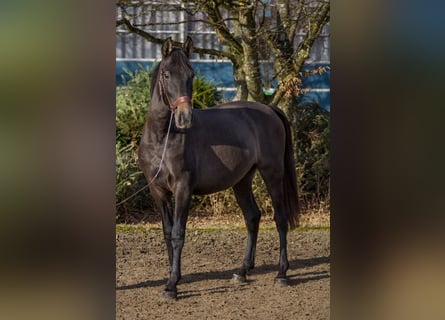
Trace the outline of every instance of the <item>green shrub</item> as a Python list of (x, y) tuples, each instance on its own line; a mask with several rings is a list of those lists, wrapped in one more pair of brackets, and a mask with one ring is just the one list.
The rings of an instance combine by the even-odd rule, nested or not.
[(328, 206), (330, 198), (329, 194), (330, 188), (330, 175), (329, 156), (330, 134), (330, 113), (316, 104), (308, 104), (297, 107), (296, 111), (296, 120), (297, 160), (297, 176), (299, 184), (300, 198), (303, 204), (307, 207)]
[[(116, 200), (118, 203), (123, 201), (137, 192), (146, 185), (146, 180), (142, 172), (139, 168), (137, 162), (137, 146), (133, 144), (130, 144), (123, 146), (118, 142), (116, 146)], [(118, 206), (116, 215), (118, 222), (130, 222), (140, 215), (142, 211), (153, 207), (152, 200), (147, 189), (134, 196)]]
[[(124, 86), (116, 87), (116, 202), (119, 203), (139, 190), (146, 184), (146, 180), (137, 163), (137, 150), (142, 132), (150, 100), (150, 83), (151, 69), (144, 69), (141, 65), (134, 73), (125, 69), (126, 74), (130, 77), (128, 81), (124, 81)], [(143, 210), (152, 207), (152, 201), (148, 191), (146, 190), (126, 201), (117, 207), (117, 218), (119, 222), (129, 222)]]
[(220, 100), (220, 96), (212, 80), (208, 81), (203, 77), (198, 72), (194, 79), (193, 86), (193, 92), (192, 97), (193, 103), (193, 107), (199, 109), (203, 109), (214, 106), (216, 102)]
[(120, 86), (116, 88), (116, 140), (123, 146), (131, 143), (134, 144), (140, 140), (150, 100), (150, 78), (152, 70), (148, 69), (144, 69), (142, 65), (139, 65), (140, 68), (133, 73), (127, 70), (124, 70), (129, 77), (129, 80), (124, 82), (124, 86)]

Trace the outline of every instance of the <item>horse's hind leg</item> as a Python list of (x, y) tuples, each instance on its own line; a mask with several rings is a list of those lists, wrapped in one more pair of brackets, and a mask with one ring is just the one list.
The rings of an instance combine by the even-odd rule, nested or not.
[(248, 233), (247, 245), (243, 262), (241, 269), (233, 275), (233, 281), (242, 282), (246, 281), (246, 276), (249, 270), (254, 268), (255, 262), (255, 253), (261, 213), (255, 201), (252, 191), (252, 180), (255, 170), (253, 170), (237, 184), (233, 188), (237, 201), (243, 213)]
[(283, 179), (283, 175), (275, 170), (279, 168), (275, 168), (270, 167), (269, 169), (260, 169), (263, 178), (271, 198), (274, 211), (274, 218), (279, 235), (280, 250), (279, 263), (279, 271), (276, 280), (276, 284), (281, 285), (287, 285), (288, 281), (286, 274), (289, 267), (289, 264), (287, 254), (287, 243), (288, 221), (288, 217), (289, 213), (284, 201)]

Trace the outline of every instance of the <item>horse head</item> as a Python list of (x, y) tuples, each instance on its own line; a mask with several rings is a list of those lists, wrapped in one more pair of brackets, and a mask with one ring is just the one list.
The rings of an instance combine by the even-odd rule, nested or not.
[(160, 65), (160, 72), (158, 84), (163, 102), (175, 113), (175, 124), (177, 128), (182, 129), (190, 128), (192, 124), (192, 105), (191, 101), (194, 72), (189, 60), (193, 47), (193, 43), (191, 38), (187, 36), (187, 39), (181, 48), (174, 48), (172, 40), (170, 36), (164, 43), (162, 47), (162, 59)]

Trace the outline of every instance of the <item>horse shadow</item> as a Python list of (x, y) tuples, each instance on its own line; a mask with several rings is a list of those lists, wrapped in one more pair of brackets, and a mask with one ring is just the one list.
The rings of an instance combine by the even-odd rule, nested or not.
[[(288, 277), (289, 281), (288, 286), (294, 286), (312, 281), (316, 281), (324, 279), (330, 278), (330, 271), (319, 271), (297, 272), (302, 269), (330, 263), (330, 256), (319, 257), (304, 259), (297, 259), (289, 261)], [(179, 283), (181, 284), (199, 282), (205, 280), (231, 280), (233, 274), (239, 270), (239, 267), (227, 270), (207, 271), (191, 273), (183, 275)], [(163, 286), (167, 283), (167, 278), (163, 279), (151, 280), (134, 284), (124, 285), (116, 287), (116, 290), (128, 290), (142, 288)], [(256, 266), (251, 272), (251, 275), (261, 275), (278, 272), (277, 271), (278, 264), (265, 264)], [(234, 287), (230, 285), (203, 290), (211, 293), (225, 292), (230, 288)], [(202, 294), (202, 288), (199, 293), (189, 292), (182, 292), (181, 297), (183, 298)], [(256, 280), (249, 278), (245, 283), (241, 284), (238, 289), (242, 290), (246, 289), (246, 285)]]

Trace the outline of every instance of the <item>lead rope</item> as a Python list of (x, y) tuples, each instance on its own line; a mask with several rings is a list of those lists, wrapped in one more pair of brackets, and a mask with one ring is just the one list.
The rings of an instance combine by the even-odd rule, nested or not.
[(116, 204), (116, 207), (124, 203), (138, 194), (144, 190), (152, 184), (156, 179), (160, 173), (161, 171), (165, 156), (169, 138), (169, 134), (171, 130), (172, 120), (173, 120), (174, 110), (171, 110), (171, 112), (169, 124), (165, 141), (162, 153), (159, 167), (156, 173), (147, 185), (146, 185), (130, 196), (128, 197)]

